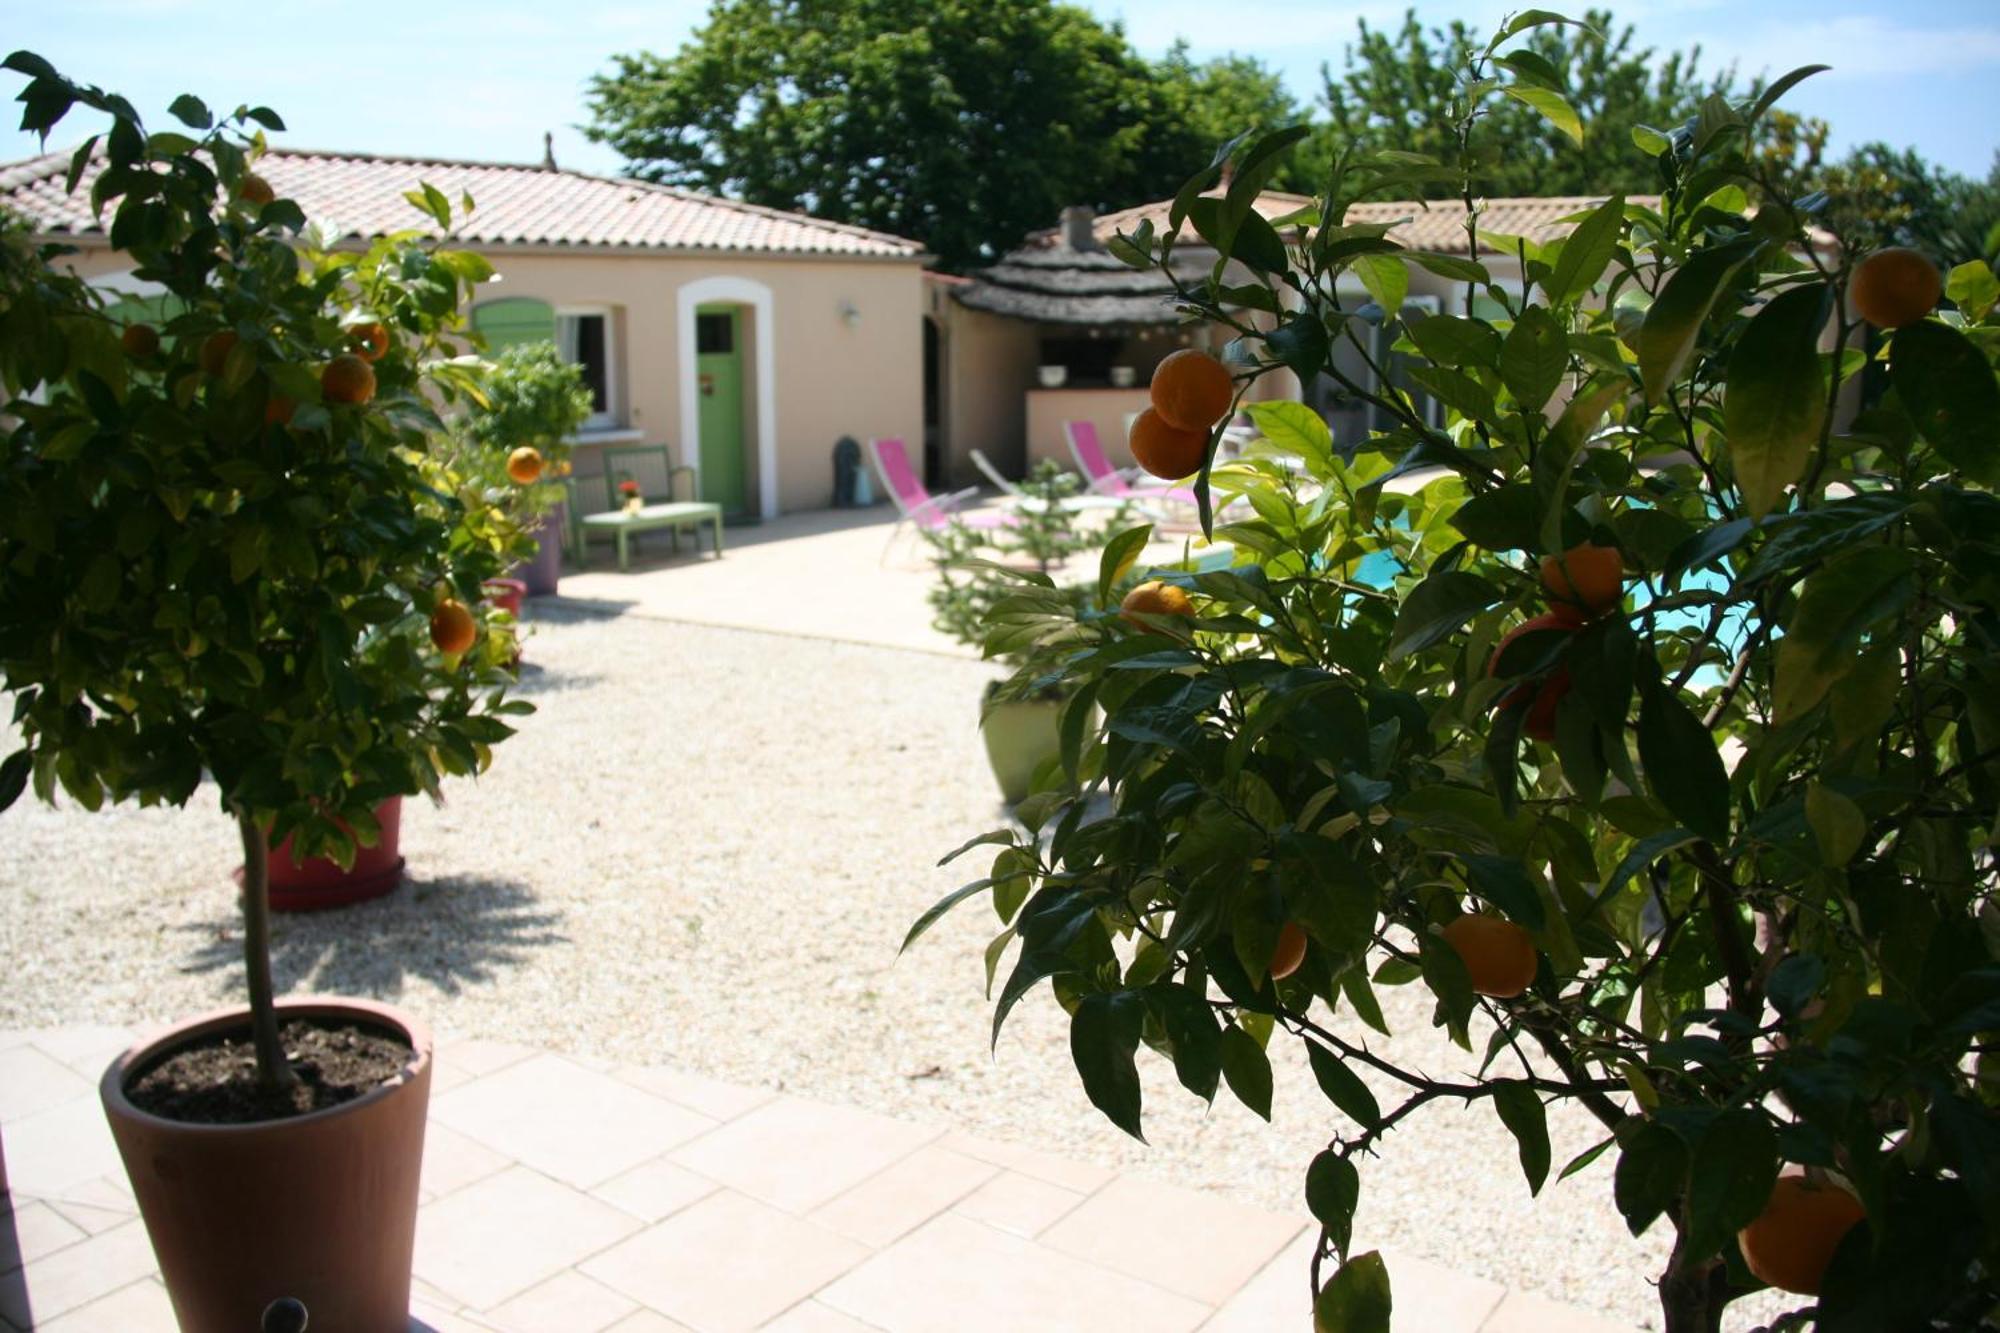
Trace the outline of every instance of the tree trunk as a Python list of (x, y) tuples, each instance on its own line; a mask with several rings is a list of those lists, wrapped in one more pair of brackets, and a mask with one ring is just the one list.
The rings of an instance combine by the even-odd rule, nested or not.
[(249, 811), (239, 806), (235, 811), (244, 852), (242, 903), (244, 922), (244, 955), (255, 1053), (261, 1082), (267, 1087), (286, 1090), (298, 1082), (284, 1054), (279, 1036), (270, 960), (270, 923), (268, 881), (268, 843)]
[(1662, 1277), (1659, 1288), (1665, 1333), (1721, 1333), (1723, 1312), (1729, 1300), (1727, 1270), (1722, 1260), (1714, 1257), (1690, 1263), (1686, 1255), (1686, 1233), (1680, 1231), (1666, 1271)]

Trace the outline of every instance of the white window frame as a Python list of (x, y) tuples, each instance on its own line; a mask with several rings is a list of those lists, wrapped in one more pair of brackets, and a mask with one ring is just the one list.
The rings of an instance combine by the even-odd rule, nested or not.
[[(613, 306), (605, 305), (554, 305), (553, 314), (558, 323), (566, 316), (599, 316), (604, 322), (605, 388), (606, 410), (590, 414), (579, 429), (582, 434), (616, 430), (620, 424), (619, 410), (621, 381), (620, 368), (620, 349)], [(558, 351), (561, 345), (558, 327)]]

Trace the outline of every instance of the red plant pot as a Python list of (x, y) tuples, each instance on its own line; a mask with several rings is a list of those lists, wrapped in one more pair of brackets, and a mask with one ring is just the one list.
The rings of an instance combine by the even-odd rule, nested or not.
[(280, 1020), (305, 1017), (357, 1022), (401, 1033), (413, 1048), (412, 1060), (396, 1080), (345, 1104), (291, 1119), (232, 1125), (193, 1124), (167, 1120), (140, 1110), (124, 1095), (128, 1081), (158, 1058), (219, 1030), (247, 1028), (247, 1009), (230, 1009), (185, 1022), (134, 1047), (114, 1061), (100, 1081), (101, 1099), (181, 1328), (186, 1333), (245, 1333), (258, 1327), (263, 1308), (274, 1299), (293, 1297), (306, 1304), (312, 1328), (351, 1333), (401, 1333), (408, 1327), (412, 1257), (431, 1071), (431, 1037), (425, 1025), (401, 1010), (359, 999), (302, 997), (277, 1001)]
[(332, 909), (383, 896), (394, 890), (400, 882), (405, 862), (399, 853), (401, 796), (384, 801), (374, 812), (381, 833), (376, 847), (358, 847), (352, 870), (344, 871), (330, 859), (315, 857), (300, 862), (294, 859), (289, 836), (271, 848), (268, 863), (270, 905), (273, 910), (294, 912)]
[(525, 581), (514, 578), (496, 578), (487, 580), (482, 586), (490, 602), (514, 616), (518, 621), (522, 613), (524, 599), (528, 593), (528, 586)]

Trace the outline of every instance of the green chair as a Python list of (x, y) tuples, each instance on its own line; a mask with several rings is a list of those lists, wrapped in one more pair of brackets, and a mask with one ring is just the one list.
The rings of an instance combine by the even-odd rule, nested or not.
[[(665, 531), (677, 552), (679, 533), (689, 530), (699, 551), (701, 525), (709, 525), (715, 557), (722, 554), (722, 510), (719, 504), (680, 497), (682, 478), (694, 479), (694, 468), (674, 465), (666, 445), (613, 448), (602, 450), (603, 477), (572, 479), (572, 525), (579, 566), (587, 564), (588, 544), (592, 536), (608, 536), (615, 542), (620, 572), (628, 572), (630, 542), (639, 533)], [(636, 483), (644, 504), (629, 510), (618, 486), (628, 480)], [(592, 481), (601, 481), (603, 508), (585, 504), (583, 495)]]

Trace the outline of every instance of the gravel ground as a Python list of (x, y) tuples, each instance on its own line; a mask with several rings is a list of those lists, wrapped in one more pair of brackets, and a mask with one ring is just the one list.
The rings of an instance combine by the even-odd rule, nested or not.
[[(279, 918), (274, 960), (281, 987), (370, 995), (409, 1005), (440, 1029), (639, 1063), (663, 1063), (958, 1127), (1299, 1212), (1304, 1166), (1334, 1126), (1299, 1051), (1279, 1049), (1275, 1123), (1267, 1128), (1223, 1093), (1212, 1112), (1179, 1089), (1163, 1061), (1145, 1057), (1149, 1148), (1126, 1139), (1087, 1104), (1068, 1061), (1064, 1016), (1042, 993), (1021, 1004), (992, 1056), (980, 956), (996, 925), (985, 908), (966, 904), (900, 961), (895, 951), (911, 919), (961, 878), (936, 857), (1002, 818), (974, 728), (976, 697), (991, 668), (970, 660), (637, 618), (590, 618), (557, 607), (540, 610), (523, 691), (540, 706), (483, 780), (455, 783), (443, 808), (412, 802), (403, 819), (409, 882), (389, 899), (335, 914)], [(13, 975), (0, 993), (0, 1027), (162, 1021), (237, 998), (241, 963), (229, 871), (237, 862), (232, 829), (203, 792), (185, 812), (126, 809), (96, 815), (22, 802), (0, 820), (0, 953)], [(1664, 1230), (1633, 1242), (1610, 1205), (1610, 1159), (1529, 1199), (1510, 1138), (1489, 1114), (1432, 1106), (1391, 1134), (1365, 1173), (1357, 1243), (1388, 1245), (1652, 1329), (1659, 1325), (1647, 1279), (1665, 1260)], [(1413, 988), (1383, 992), (1400, 1060), (1440, 1075), (1466, 1059), (1428, 1028), (1429, 1008)], [(1582, 1113), (1551, 1117), (1558, 1166), (1599, 1137)]]

